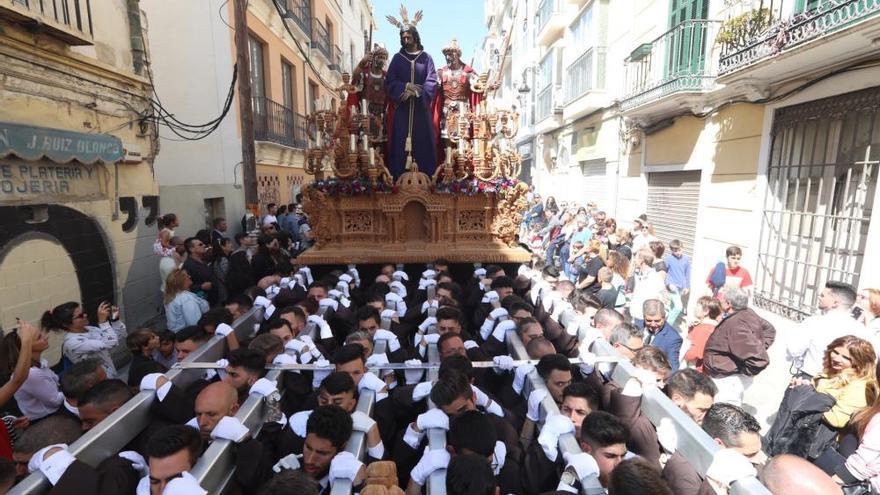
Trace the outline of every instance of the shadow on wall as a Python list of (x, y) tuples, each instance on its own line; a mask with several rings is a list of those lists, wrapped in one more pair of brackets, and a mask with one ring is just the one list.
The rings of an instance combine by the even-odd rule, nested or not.
[(90, 316), (91, 321), (95, 321), (95, 311), (99, 303), (104, 300), (114, 300), (115, 293), (113, 267), (111, 257), (104, 233), (94, 219), (74, 209), (61, 205), (48, 205), (46, 220), (34, 223), (29, 222), (30, 214), (25, 208), (13, 206), (0, 206), (0, 267), (6, 256), (14, 246), (36, 234), (40, 237), (49, 237), (58, 241), (66, 252), (75, 268), (83, 306)]

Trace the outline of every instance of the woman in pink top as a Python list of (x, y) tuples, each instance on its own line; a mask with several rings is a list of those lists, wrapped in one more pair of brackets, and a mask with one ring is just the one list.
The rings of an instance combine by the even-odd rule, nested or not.
[(706, 343), (708, 339), (721, 319), (721, 306), (719, 301), (709, 296), (703, 296), (698, 299), (694, 314), (697, 318), (697, 323), (689, 329), (688, 339), (692, 343), (685, 356), (685, 360), (689, 365), (694, 367), (701, 372), (703, 371), (703, 356)]

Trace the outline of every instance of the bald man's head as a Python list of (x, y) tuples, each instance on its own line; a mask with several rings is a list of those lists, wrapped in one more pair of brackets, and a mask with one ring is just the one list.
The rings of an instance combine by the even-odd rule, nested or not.
[(214, 382), (203, 389), (199, 394), (195, 402), (195, 409), (196, 417), (202, 437), (206, 439), (210, 438), (210, 434), (221, 419), (226, 416), (234, 416), (237, 412), (239, 407), (237, 392), (235, 388), (224, 382)]
[(842, 495), (842, 488), (820, 469), (811, 463), (799, 457), (791, 455), (780, 455), (771, 459), (765, 466), (760, 475), (760, 479), (773, 495)]
[(527, 353), (530, 359), (539, 359), (546, 355), (553, 354), (557, 352), (553, 344), (549, 340), (544, 337), (537, 337), (530, 340), (526, 346)]

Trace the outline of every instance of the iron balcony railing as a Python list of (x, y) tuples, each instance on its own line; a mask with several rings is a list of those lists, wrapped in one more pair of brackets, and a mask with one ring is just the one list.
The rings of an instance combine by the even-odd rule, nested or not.
[(640, 45), (625, 60), (625, 96), (621, 102), (622, 109), (626, 110), (677, 92), (696, 92), (708, 90), (714, 85), (715, 75), (715, 65), (711, 60), (714, 42), (720, 22), (712, 20), (688, 20), (679, 24), (651, 42)]
[(567, 67), (565, 74), (565, 102), (568, 103), (578, 98), (596, 87), (594, 69), (594, 49), (591, 48), (580, 56), (577, 60)]
[(719, 64), (719, 74), (726, 74), (816, 39), (827, 34), (845, 29), (857, 23), (877, 16), (880, 11), (880, 0), (805, 0), (803, 10), (787, 18), (780, 18), (781, 6), (774, 6), (772, 1), (760, 1), (754, 9), (743, 14), (735, 19), (741, 19), (739, 31), (735, 31), (733, 23), (726, 23), (720, 39), (721, 53)]
[(45, 28), (53, 35), (72, 45), (90, 45), (93, 37), (93, 30), (91, 4), (91, 0), (0, 0), (0, 14), (4, 13), (4, 3), (10, 6), (7, 11), (15, 17), (24, 17), (32, 19)]
[(343, 61), (343, 57), (341, 49), (335, 44), (332, 49), (330, 61), (329, 65), (330, 69), (341, 73), (341, 68)]
[(536, 109), (535, 122), (539, 122), (553, 115), (554, 111), (554, 104), (553, 100), (554, 94), (554, 86), (551, 84), (538, 93), (536, 105)]
[(286, 11), (285, 18), (292, 20), (309, 38), (311, 35), (311, 10), (309, 0), (282, 0), (275, 0), (279, 2), (285, 2)]
[(536, 14), (536, 33), (540, 33), (547, 24), (554, 13), (560, 10), (560, 0), (542, 0), (538, 7)]
[(296, 113), (283, 105), (265, 97), (253, 97), (254, 123), (254, 131), (255, 139), (259, 141), (268, 141), (291, 147), (305, 149), (307, 144), (306, 121), (304, 116)]
[(317, 18), (313, 18), (312, 27), (312, 47), (324, 55), (327, 60), (332, 62), (332, 50), (329, 33), (326, 27)]

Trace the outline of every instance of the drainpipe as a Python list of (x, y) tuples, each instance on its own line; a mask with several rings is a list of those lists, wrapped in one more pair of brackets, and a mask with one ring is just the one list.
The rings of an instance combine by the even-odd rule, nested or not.
[(143, 75), (144, 63), (145, 46), (142, 32), (141, 15), (139, 5), (139, 0), (127, 0), (127, 6), (130, 30), (130, 41), (132, 54), (133, 68), (135, 73), (139, 75)]

